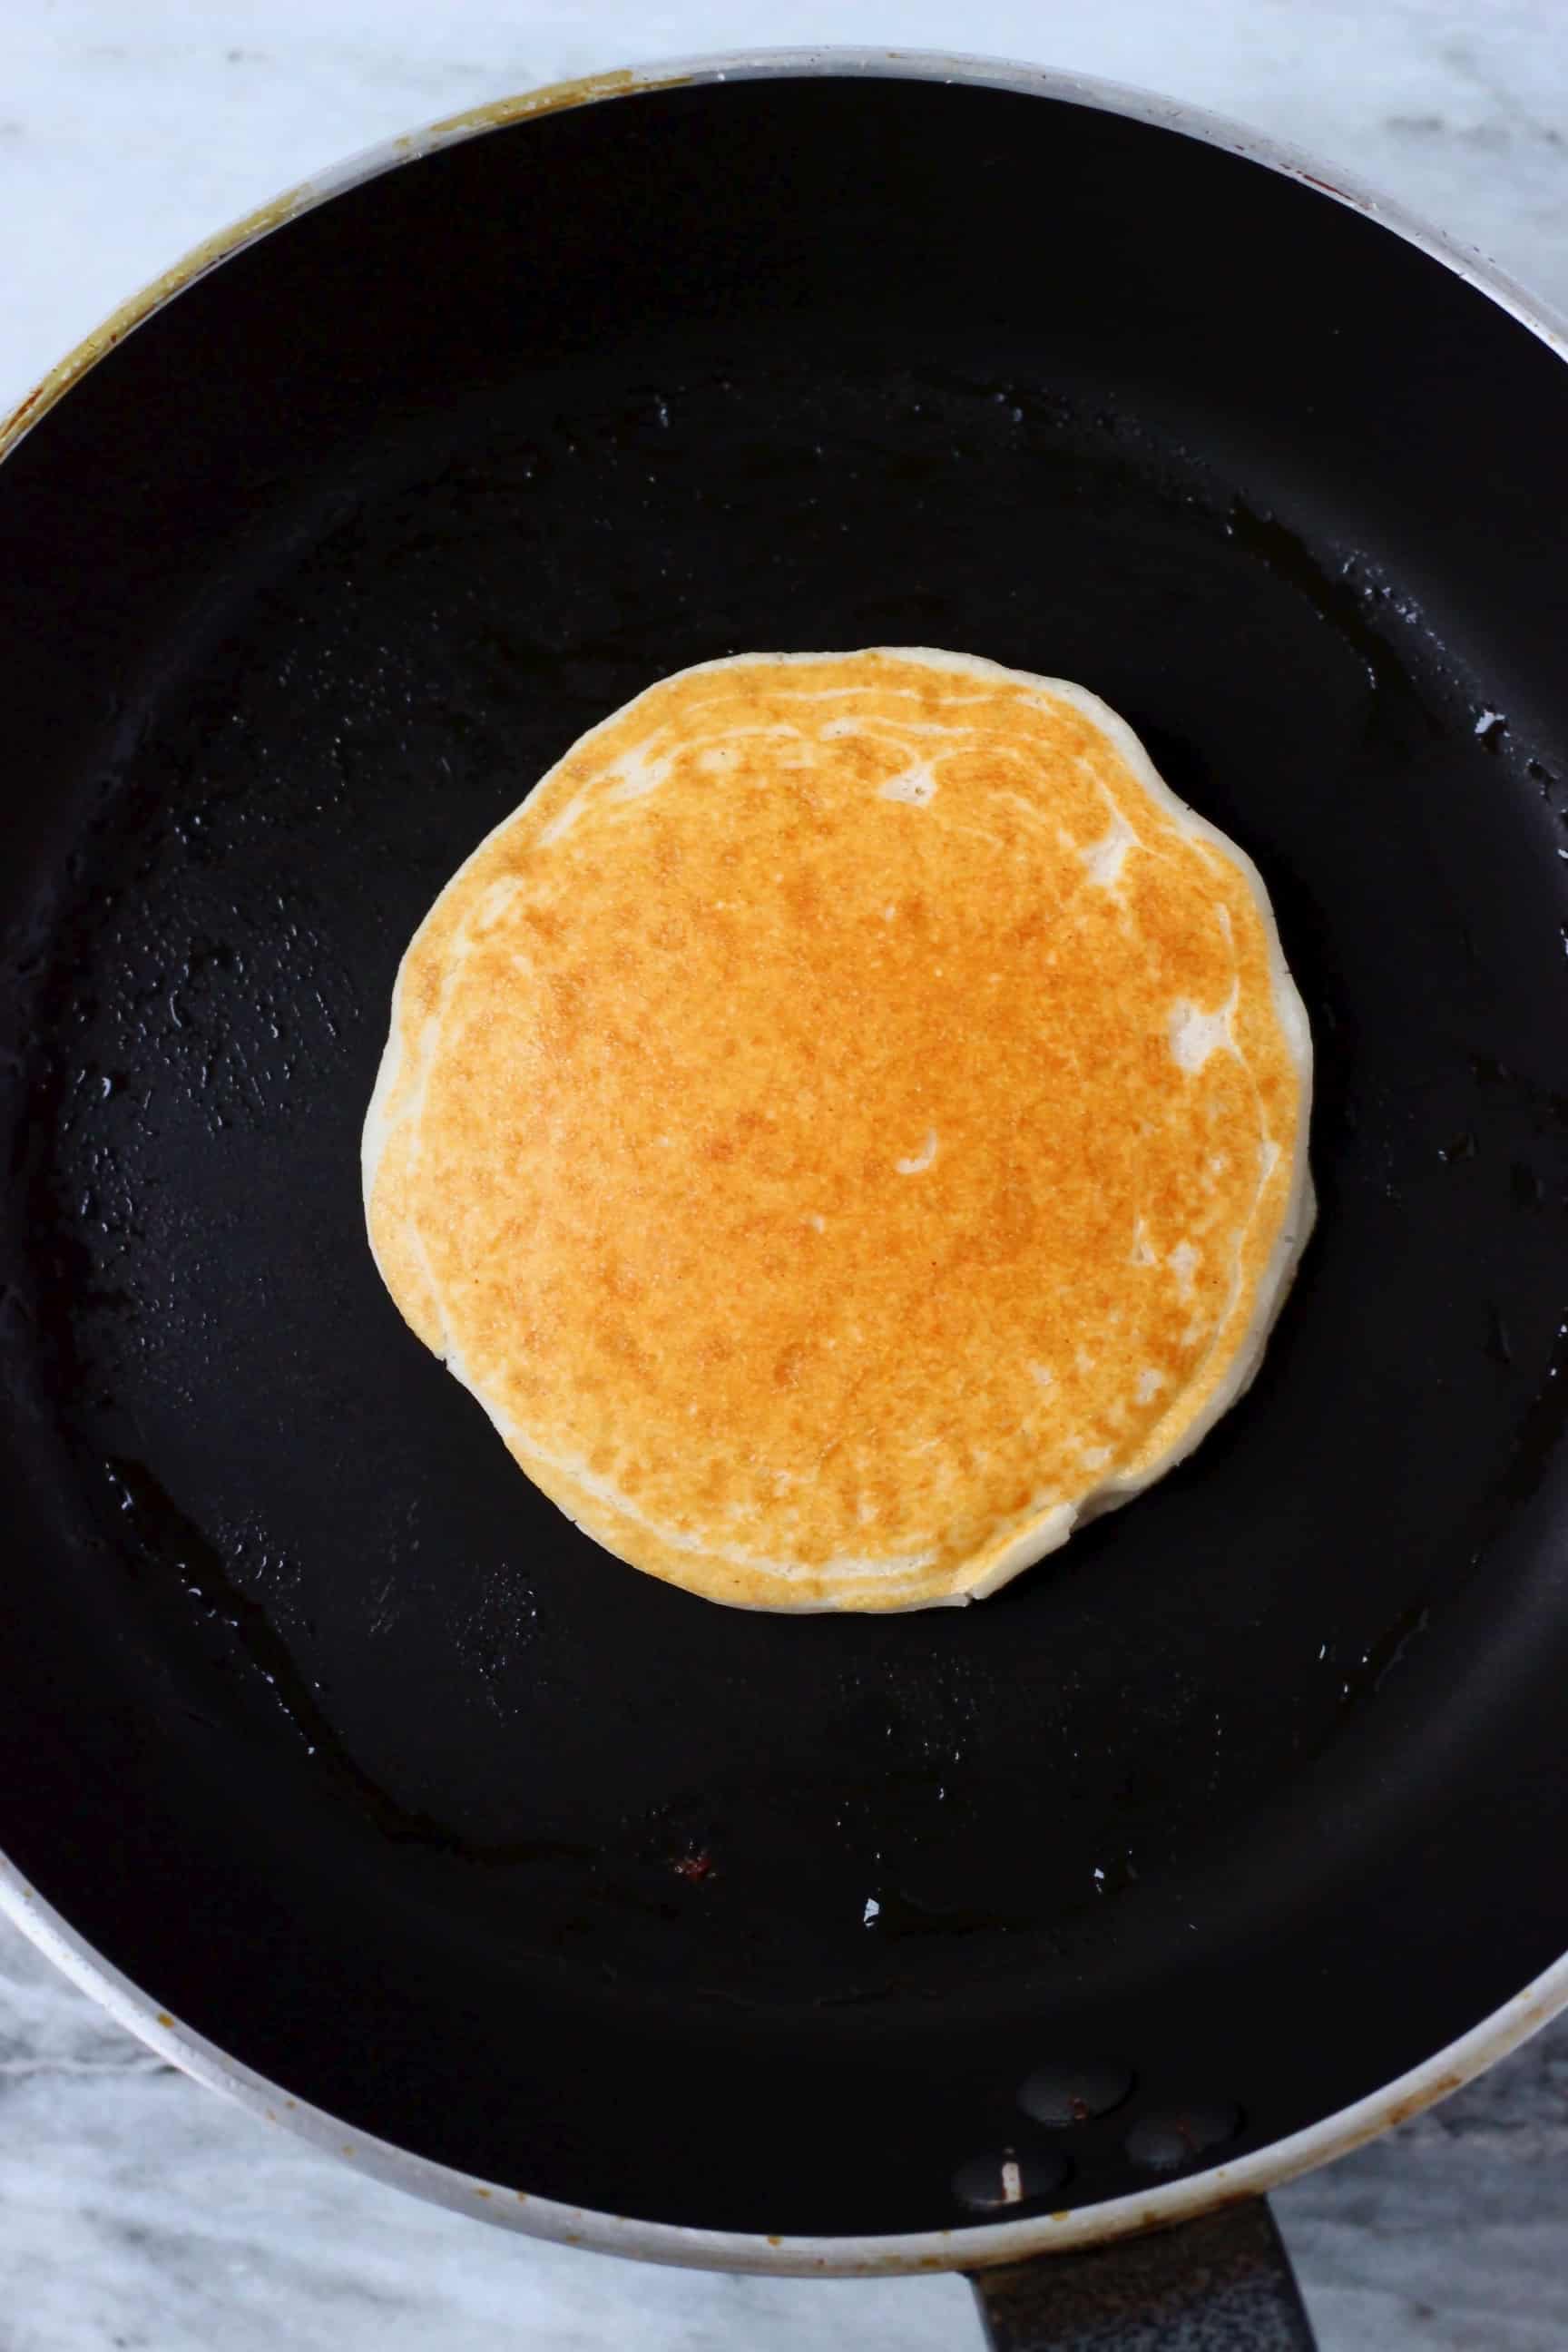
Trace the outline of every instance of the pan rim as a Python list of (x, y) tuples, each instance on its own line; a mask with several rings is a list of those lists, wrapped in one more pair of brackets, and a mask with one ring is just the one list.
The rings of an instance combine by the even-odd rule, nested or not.
[(270, 233), (333, 197), (426, 155), (531, 118), (667, 88), (788, 78), (902, 79), (1013, 90), (1177, 131), (1289, 177), (1373, 221), (1437, 260), (1568, 361), (1568, 317), (1483, 255), (1362, 178), (1306, 150), (1210, 110), (1134, 85), (1016, 60), (965, 53), (858, 46), (815, 45), (710, 53), (601, 72), (497, 100), (374, 143), (305, 179), (205, 238), (126, 299), (42, 376), (0, 420), (0, 463), (72, 386), (127, 336), (202, 277)]
[(105, 1958), (0, 1856), (0, 1908), (57, 1967), (165, 2063), (311, 2145), (317, 2151), (428, 2201), (531, 2236), (661, 2265), (794, 2276), (879, 2276), (979, 2269), (1075, 2250), (1173, 2225), (1261, 2195), (1350, 2152), (1447, 2096), (1517, 2048), (1568, 2006), (1568, 1955), (1563, 1956), (1477, 2026), (1381, 2089), (1292, 2136), (1180, 2180), (1100, 2203), (1005, 2222), (914, 2232), (828, 2237), (717, 2231), (575, 2207), (416, 2155), (293, 2096), (170, 2013)]
[[(820, 2237), (715, 2231), (579, 2209), (422, 2158), (296, 2099), (161, 2008), (44, 1900), (0, 1853), (0, 1909), (72, 1980), (165, 2061), (332, 2157), (427, 2200), (541, 2238), (664, 2264), (780, 2275), (861, 2276), (976, 2269), (1075, 2249), (1176, 2223), (1260, 2194), (1333, 2159), (1459, 2089), (1568, 2008), (1568, 1953), (1462, 2036), (1378, 2091), (1267, 2148), (1174, 2182), (1092, 2206), (972, 2227), (898, 2234)], [(202, 243), (123, 304), (58, 362), (0, 423), (0, 462), (111, 349), (210, 270), (316, 205), (413, 160), (531, 117), (665, 88), (789, 78), (904, 79), (1012, 90), (1172, 130), (1289, 177), (1371, 220), (1439, 261), (1568, 362), (1568, 320), (1482, 256), (1360, 180), (1293, 146), (1203, 109), (1132, 86), (1016, 61), (937, 51), (829, 45), (748, 50), (679, 58), (558, 83), (473, 109), (374, 144), (303, 182)]]

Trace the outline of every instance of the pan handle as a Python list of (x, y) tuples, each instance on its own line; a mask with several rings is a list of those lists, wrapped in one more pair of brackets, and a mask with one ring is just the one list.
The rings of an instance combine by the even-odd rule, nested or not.
[(1315, 2341), (1287, 2252), (1266, 2201), (1251, 2199), (1170, 2230), (969, 2273), (992, 2352), (1313, 2352)]

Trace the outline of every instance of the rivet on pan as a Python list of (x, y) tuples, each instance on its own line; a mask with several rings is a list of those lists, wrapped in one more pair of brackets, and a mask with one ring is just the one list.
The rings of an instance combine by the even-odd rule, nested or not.
[(1142, 2117), (1127, 2134), (1124, 2145), (1130, 2161), (1147, 2170), (1166, 2172), (1176, 2170), (1194, 2161), (1210, 2149), (1234, 2138), (1241, 2127), (1242, 2115), (1234, 2105), (1205, 2104), (1163, 2111)]
[(1058, 2128), (1095, 2119), (1121, 2105), (1132, 2091), (1135, 2078), (1132, 2070), (1123, 2063), (1100, 2057), (1077, 2061), (1054, 2061), (1036, 2069), (1025, 2081), (1018, 2093), (1019, 2105), (1037, 2121)]

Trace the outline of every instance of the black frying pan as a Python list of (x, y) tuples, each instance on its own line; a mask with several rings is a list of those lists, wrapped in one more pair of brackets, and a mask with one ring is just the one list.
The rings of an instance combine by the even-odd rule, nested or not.
[[(1539, 324), (1331, 194), (1124, 98), (1019, 71), (833, 58), (678, 78), (390, 156), (201, 278), (33, 415), (0, 477), (0, 676), (6, 849), (4, 1659), (0, 1809), (11, 1907), (170, 2053), (410, 2184), (495, 2217), (657, 2257), (823, 2270), (996, 2263), (1220, 2206), (1436, 2095), (1568, 1999), (1568, 1466), (1563, 1442), (1568, 1173), (1568, 373)], [(1171, 782), (1258, 857), (1316, 1028), (1319, 1232), (1254, 1391), (1180, 1472), (991, 1601), (958, 1615), (786, 1620), (730, 1612), (637, 1575), (585, 1541), (516, 1473), (479, 1412), (401, 1325), (363, 1245), (356, 1146), (403, 946), (458, 860), (583, 729), (666, 671), (729, 651), (930, 642), (1082, 680), (1129, 716)]]

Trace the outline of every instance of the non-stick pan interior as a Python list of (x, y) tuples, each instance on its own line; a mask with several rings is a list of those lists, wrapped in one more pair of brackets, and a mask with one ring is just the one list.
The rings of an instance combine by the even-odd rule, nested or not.
[[(345, 2123), (528, 2191), (671, 2221), (773, 2231), (905, 2230), (980, 2219), (953, 2174), (1016, 2148), (1026, 2192), (1055, 2205), (1110, 2195), (1303, 2126), (1444, 2044), (1568, 1945), (1562, 1427), (1568, 1155), (1568, 685), (1563, 557), (1568, 375), (1541, 341), (1436, 264), (1314, 191), (1173, 133), (1034, 97), (909, 81), (819, 79), (663, 90), (518, 124), (375, 179), (266, 238), (156, 315), (49, 414), (0, 474), (0, 649), (11, 961), (4, 1629), (0, 1840), (41, 1891), (169, 2011)], [(1260, 862), (1317, 1034), (1319, 1233), (1256, 1390), (1181, 1473), (984, 1606), (879, 1622), (745, 1616), (658, 1586), (597, 1551), (537, 1496), (384, 1297), (363, 1240), (357, 1143), (401, 950), (449, 870), (580, 730), (665, 671), (731, 650), (926, 642), (1081, 680), (1130, 716), (1171, 782)]]

